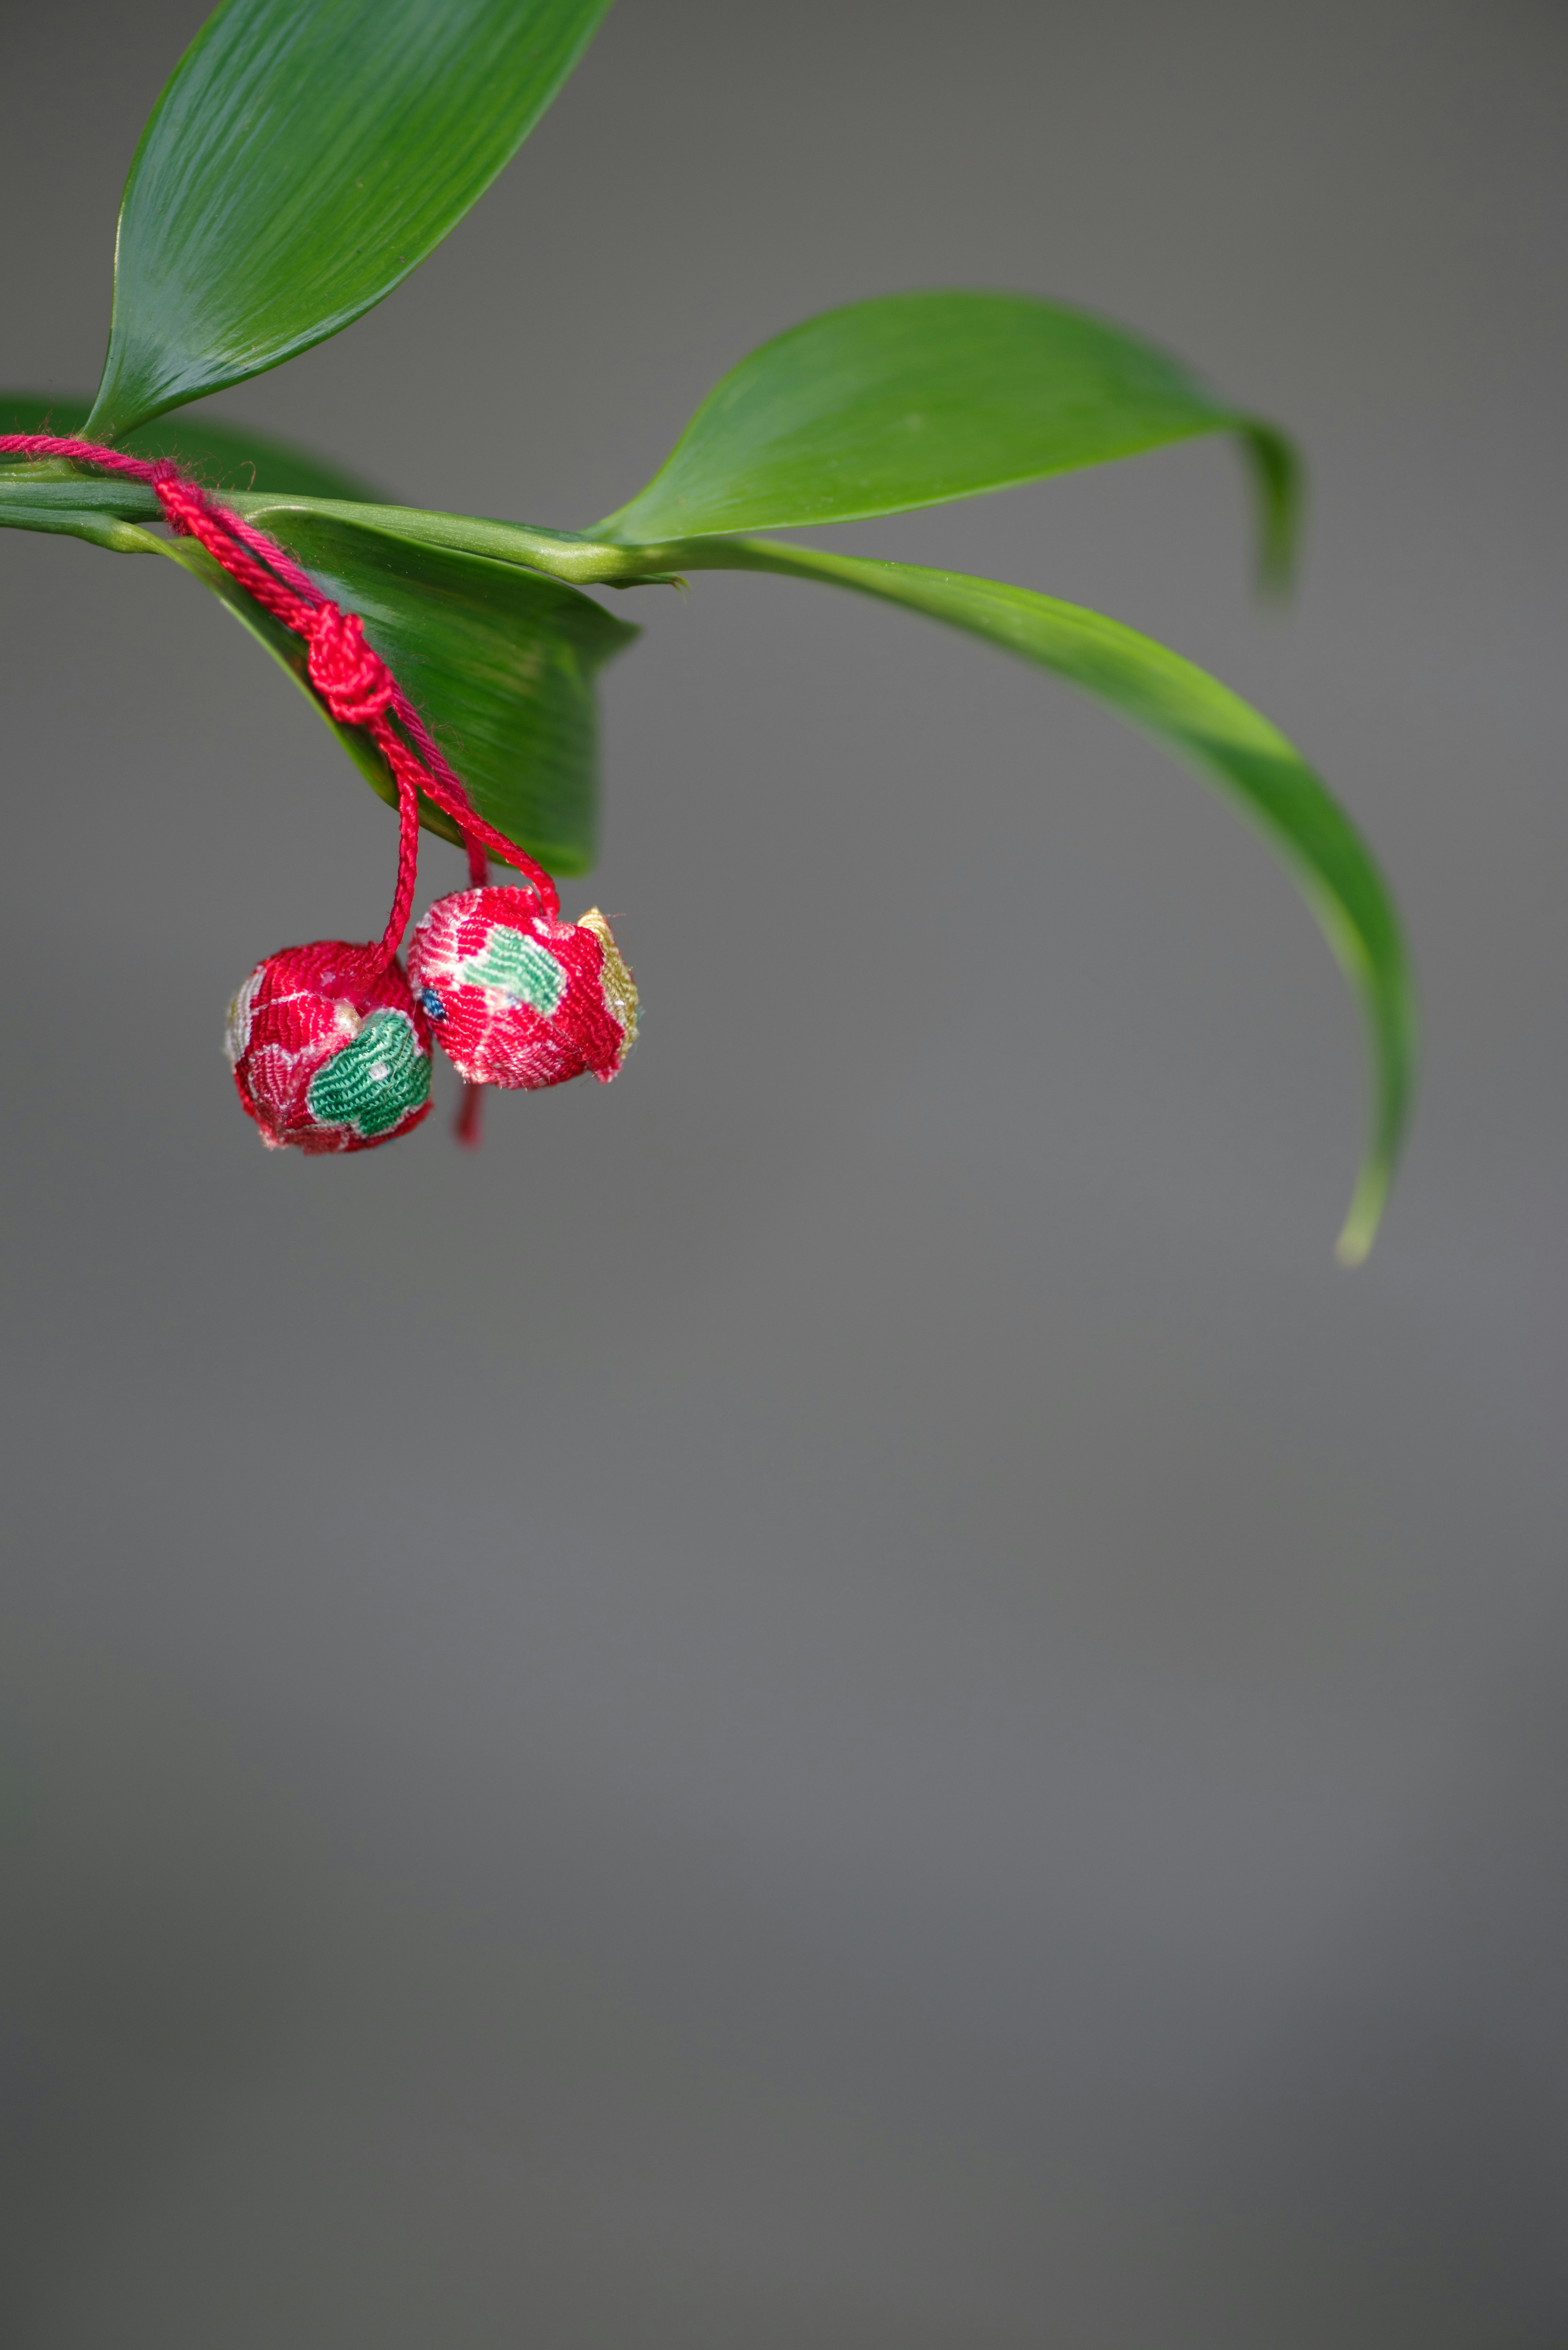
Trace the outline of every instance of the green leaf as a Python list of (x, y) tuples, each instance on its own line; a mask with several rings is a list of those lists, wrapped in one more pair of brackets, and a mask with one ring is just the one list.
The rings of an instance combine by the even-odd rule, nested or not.
[(1247, 816), (1288, 867), (1347, 977), (1364, 1016), (1373, 1066), (1373, 1104), (1368, 1144), (1337, 1252), (1344, 1262), (1360, 1263), (1371, 1245), (1386, 1200), (1411, 1103), (1417, 1054), (1414, 983), (1397, 915), (1376, 865), (1350, 819), (1287, 740), (1262, 715), (1200, 669), (1116, 621), (1036, 592), (973, 577), (758, 540), (660, 546), (660, 564), (761, 570), (817, 579), (908, 607), (970, 632), (1066, 678), (1116, 710), (1182, 756)]
[(448, 234), (508, 161), (576, 63), (608, 0), (224, 0), (182, 58), (150, 119), (132, 162), (119, 214), (111, 337), (89, 435), (110, 441), (177, 404), (265, 371), (340, 329), (384, 297)]
[[(631, 571), (620, 553), (556, 534), (380, 505), (254, 493), (226, 493), (227, 502), (277, 537), (333, 598), (363, 617), (367, 633), (418, 705), (484, 816), (519, 846), (563, 876), (590, 870), (596, 853), (597, 725), (595, 683), (597, 669), (640, 633), (561, 579), (543, 575), (537, 561), (563, 556), (566, 567), (596, 577), (595, 557)], [(72, 534), (118, 552), (158, 554), (175, 560), (211, 588), (293, 678), (327, 724), (333, 724), (306, 681), (306, 650), (299, 638), (263, 611), (213, 558), (189, 538), (161, 538), (138, 525), (162, 519), (156, 495), (138, 483), (33, 466), (0, 467), (0, 525)], [(396, 806), (396, 785), (362, 730), (332, 725), (344, 749), (381, 796)], [(421, 804), (424, 825), (455, 842), (460, 831), (440, 809)]]
[(647, 487), (597, 526), (597, 535), (622, 544), (852, 521), (962, 498), (1125, 456), (1215, 430), (1239, 432), (1249, 454), (1262, 506), (1265, 566), (1278, 573), (1288, 560), (1296, 504), (1294, 459), (1281, 434), (1215, 398), (1177, 362), (1097, 317), (1044, 300), (983, 291), (898, 294), (857, 303), (814, 317), (759, 348), (726, 376), (702, 403), (669, 459)]
[[(224, 423), (203, 417), (181, 416), (147, 426), (123, 436), (118, 445), (132, 455), (174, 457), (209, 488), (294, 493), (337, 500), (376, 500), (379, 492), (360, 476), (333, 461), (239, 424)], [(0, 433), (21, 432), (81, 438), (91, 405), (88, 400), (23, 392), (0, 392)], [(143, 519), (157, 518), (156, 498), (135, 484), (118, 484), (139, 494), (140, 506), (123, 508)], [(86, 488), (89, 477), (77, 477)]]
[[(598, 669), (640, 633), (571, 587), (520, 567), (426, 543), (296, 503), (244, 498), (246, 515), (280, 541), (329, 596), (362, 616), (367, 635), (417, 705), (484, 817), (555, 872), (567, 876), (590, 870), (596, 853), (597, 725), (595, 679)], [(209, 584), (306, 691), (302, 641), (265, 616), (202, 551), (187, 541), (149, 541)], [(333, 729), (381, 795), (395, 804), (395, 786), (368, 739), (357, 729)], [(427, 806), (423, 821), (448, 839), (461, 837), (449, 818)]]
[[(209, 588), (289, 676), (378, 795), (392, 806), (398, 805), (395, 781), (368, 735), (359, 728), (341, 725), (332, 719), (308, 682), (307, 650), (300, 638), (263, 609), (202, 547), (188, 538), (158, 537), (133, 525), (122, 525), (116, 539), (103, 541), (116, 551), (149, 553), (171, 559)], [(421, 800), (421, 825), (455, 841), (456, 830), (442, 814)]]

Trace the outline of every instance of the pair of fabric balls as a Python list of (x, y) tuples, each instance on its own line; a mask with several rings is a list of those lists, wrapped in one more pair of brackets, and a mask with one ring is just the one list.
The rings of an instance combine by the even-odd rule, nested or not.
[(372, 946), (327, 941), (283, 951), (257, 964), (230, 1006), (226, 1045), (242, 1103), (269, 1148), (296, 1147), (308, 1152), (364, 1150), (408, 1132), (429, 1114), (433, 1037), (466, 1080), (512, 1088), (540, 1089), (590, 1072), (603, 1083), (616, 1076), (636, 1037), (637, 989), (606, 919), (595, 909), (576, 924), (551, 918), (528, 890), (484, 887), (450, 896), (432, 904), (410, 941), (407, 969)]

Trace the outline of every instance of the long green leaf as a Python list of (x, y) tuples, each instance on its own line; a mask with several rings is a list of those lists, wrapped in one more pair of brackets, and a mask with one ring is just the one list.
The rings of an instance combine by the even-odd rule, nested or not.
[(1413, 982), (1397, 911), (1373, 858), (1349, 818), (1289, 742), (1260, 713), (1196, 666), (1114, 620), (1036, 592), (973, 577), (760, 540), (728, 540), (641, 550), (651, 567), (759, 569), (823, 581), (900, 605), (966, 630), (1075, 682), (1178, 752), (1249, 817), (1287, 865), (1347, 977), (1363, 1013), (1373, 1065), (1373, 1105), (1367, 1145), (1337, 1253), (1345, 1263), (1360, 1263), (1372, 1243), (1390, 1187), (1412, 1099), (1417, 1034)]
[[(383, 759), (363, 730), (334, 722), (307, 680), (307, 651), (302, 640), (257, 604), (204, 549), (189, 538), (161, 538), (133, 525), (120, 525), (116, 536), (104, 536), (101, 542), (115, 551), (151, 553), (173, 560), (210, 589), (287, 674), (378, 795), (395, 808), (399, 803), (397, 785)], [(457, 830), (444, 814), (421, 798), (421, 825), (456, 843), (460, 841)]]
[[(597, 671), (640, 633), (561, 579), (543, 575), (536, 555), (597, 553), (587, 541), (391, 507), (250, 492), (228, 494), (228, 501), (281, 540), (334, 598), (363, 618), (368, 634), (421, 710), (483, 816), (521, 847), (561, 875), (590, 870), (597, 847)], [(140, 525), (161, 519), (157, 498), (140, 483), (0, 466), (0, 525), (70, 534), (116, 551), (169, 556), (213, 589), (326, 714), (307, 683), (302, 640), (269, 617), (192, 540), (157, 537)], [(334, 727), (341, 744), (380, 795), (395, 805), (396, 788), (379, 754), (359, 729)], [(421, 813), (427, 827), (455, 841), (461, 835), (442, 811), (426, 804)]]
[[(380, 494), (363, 478), (331, 460), (240, 424), (185, 415), (159, 421), (122, 436), (119, 445), (130, 453), (144, 456), (173, 456), (211, 488), (295, 493), (332, 500), (375, 500)], [(85, 399), (22, 392), (0, 392), (0, 433), (46, 433), (59, 438), (82, 435), (92, 403)], [(141, 504), (121, 509), (145, 519), (156, 518), (159, 509), (151, 493), (137, 491)]]
[(381, 299), (451, 231), (513, 154), (576, 64), (609, 0), (224, 0), (182, 58), (147, 124), (131, 166), (120, 211), (110, 344), (89, 427), (92, 437), (113, 440), (171, 407), (269, 369), (338, 330)]
[[(487, 819), (557, 874), (580, 874), (591, 868), (597, 850), (597, 671), (640, 633), (576, 590), (535, 571), (418, 541), (297, 503), (245, 498), (247, 514), (279, 540), (327, 593), (362, 617), (368, 639), (393, 668)], [(251, 625), (248, 598), (211, 583)], [(456, 838), (450, 822), (433, 809), (425, 811), (430, 827)], [(357, 735), (348, 744), (368, 774), (371, 754)], [(298, 673), (297, 642), (272, 648)]]
[(1282, 435), (1212, 395), (1176, 361), (1101, 319), (1049, 301), (997, 293), (954, 291), (898, 294), (853, 304), (806, 321), (752, 352), (704, 400), (670, 456), (647, 487), (597, 526), (597, 536), (623, 544), (856, 520), (960, 499), (1220, 430), (1240, 433), (1252, 463), (1263, 510), (1265, 565), (1276, 572), (1288, 562), (1298, 500), (1293, 456)]
[[(280, 507), (253, 497), (245, 502), (334, 598), (363, 616), (367, 634), (421, 709), (483, 816), (558, 875), (590, 870), (597, 847), (597, 671), (640, 633), (568, 585), (519, 566), (410, 540), (304, 505)], [(265, 612), (203, 549), (186, 537), (157, 537), (134, 523), (80, 515), (77, 532), (119, 552), (155, 554), (172, 559), (208, 587), (287, 672), (379, 795), (395, 806), (396, 785), (366, 733), (334, 723), (309, 685), (303, 640)], [(461, 842), (460, 831), (441, 810), (421, 801), (421, 823), (451, 841)]]

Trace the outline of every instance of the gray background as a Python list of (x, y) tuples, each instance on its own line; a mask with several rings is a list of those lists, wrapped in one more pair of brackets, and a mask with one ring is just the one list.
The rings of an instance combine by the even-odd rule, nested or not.
[[(1109, 609), (1215, 668), (1293, 733), (1347, 798), (1396, 878), (1421, 962), (1429, 1045), (1420, 1120), (1383, 1242), (1357, 1276), (1332, 1262), (1363, 1103), (1355, 1016), (1310, 918), (1246, 830), (1157, 751), (1039, 676), (913, 619), (785, 581), (709, 579), (636, 601), (648, 635), (607, 678), (605, 903), (646, 991), (646, 1041), (619, 1085), (496, 1104), (477, 1160), (441, 1132), (337, 1164), (264, 1155), (217, 1054), (223, 1004), (259, 953), (380, 922), (393, 866), (390, 822), (255, 647), (174, 568), (5, 534), (5, 1570), (0, 1668), (5, 2341), (16, 2350), (733, 2350), (1544, 2345), (1568, 2337), (1563, 1365), (1568, 803), (1562, 785), (1563, 11), (1519, 0), (791, 5), (626, 0), (522, 158), (422, 272), (344, 338), (220, 404), (355, 460), (411, 501), (581, 528), (645, 478), (706, 386), (758, 338), (828, 303), (913, 284), (981, 283), (1054, 292), (1136, 324), (1301, 434), (1315, 471), (1310, 567), (1292, 615), (1251, 602), (1239, 471), (1217, 445), (845, 535), (844, 544), (1015, 578)], [(200, 1), (7, 9), (0, 119), (5, 381), (90, 389), (102, 350), (116, 198), (139, 128)], [(458, 858), (434, 845), (426, 889), (458, 886)]]

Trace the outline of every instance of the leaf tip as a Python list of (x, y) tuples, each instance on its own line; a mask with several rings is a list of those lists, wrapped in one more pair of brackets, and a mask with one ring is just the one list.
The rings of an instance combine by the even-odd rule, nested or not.
[(1366, 1262), (1378, 1231), (1390, 1186), (1390, 1170), (1385, 1166), (1374, 1164), (1364, 1169), (1334, 1251), (1337, 1261), (1344, 1268), (1355, 1269)]
[(1298, 567), (1305, 498), (1304, 467), (1292, 441), (1277, 428), (1257, 418), (1244, 417), (1238, 420), (1252, 477), (1258, 512), (1259, 531), (1257, 569), (1258, 592), (1272, 603), (1284, 604), (1293, 592)]

